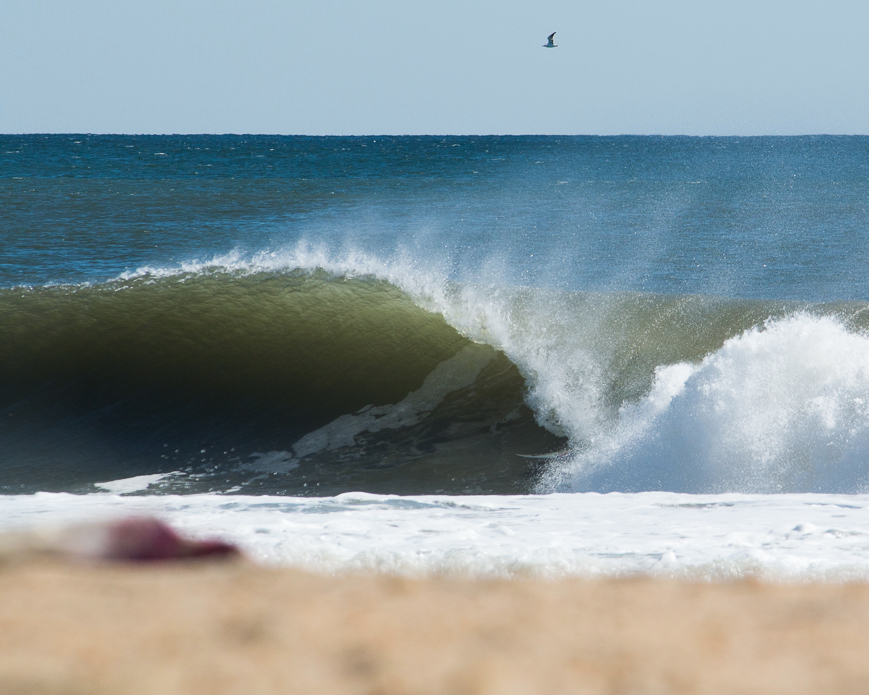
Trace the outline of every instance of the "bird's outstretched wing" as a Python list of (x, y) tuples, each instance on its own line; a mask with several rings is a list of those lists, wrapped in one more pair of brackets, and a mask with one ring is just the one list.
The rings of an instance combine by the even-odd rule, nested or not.
[(557, 32), (554, 32), (548, 36), (548, 42), (550, 43), (554, 43), (554, 37), (556, 33)]

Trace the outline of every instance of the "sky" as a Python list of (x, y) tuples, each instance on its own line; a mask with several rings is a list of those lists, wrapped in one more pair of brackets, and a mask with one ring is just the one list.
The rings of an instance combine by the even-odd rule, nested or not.
[[(0, 5), (0, 133), (258, 133), (319, 135), (430, 134), (671, 134), (708, 135), (869, 134), (869, 2), (862, 0), (441, 0), (356, 0), (1, 0)], [(555, 30), (558, 49), (543, 49), (547, 35)]]

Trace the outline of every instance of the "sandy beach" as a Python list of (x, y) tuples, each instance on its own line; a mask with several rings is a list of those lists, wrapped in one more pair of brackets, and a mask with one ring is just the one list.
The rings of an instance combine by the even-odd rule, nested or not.
[(447, 578), (413, 580), (384, 576), (320, 576), (289, 569), (264, 568), (240, 561), (165, 565), (77, 564), (37, 558), (0, 567), (0, 692), (5, 695), (198, 694), (320, 693), (380, 695), (602, 693), (863, 693), (869, 680), (869, 585), (775, 585), (751, 582), (713, 584), (644, 579), (617, 580), (487, 581)]

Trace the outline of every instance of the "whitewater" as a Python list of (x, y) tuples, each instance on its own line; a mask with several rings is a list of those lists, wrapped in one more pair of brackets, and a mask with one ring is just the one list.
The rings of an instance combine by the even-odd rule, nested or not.
[[(330, 572), (373, 570), (409, 575), (442, 574), (524, 577), (657, 575), (705, 579), (865, 580), (869, 569), (869, 335), (862, 262), (866, 218), (862, 139), (619, 139), (393, 139), (391, 145), (352, 138), (171, 139), (91, 138), (86, 155), (74, 154), (84, 140), (29, 141), (22, 135), (3, 184), (19, 205), (5, 212), (3, 232), (13, 255), (0, 286), (0, 447), (0, 526), (6, 530), (129, 514), (155, 514), (194, 536), (219, 535), (236, 542), (257, 560)], [(38, 262), (27, 230), (34, 225), (55, 242), (55, 258)], [(533, 198), (550, 204), (558, 228), (538, 232)], [(276, 172), (249, 171), (254, 150), (272, 159)], [(207, 181), (195, 177), (206, 163), (222, 168)], [(199, 224), (214, 235), (203, 248), (203, 235), (184, 236)], [(126, 194), (150, 190), (150, 200), (125, 203)], [(148, 151), (170, 152), (157, 165)], [(59, 253), (75, 229), (78, 242)]]

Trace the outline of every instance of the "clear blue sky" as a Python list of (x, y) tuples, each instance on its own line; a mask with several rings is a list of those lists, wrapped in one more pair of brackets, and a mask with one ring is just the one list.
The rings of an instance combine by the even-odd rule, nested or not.
[[(497, 133), (582, 134), (756, 134), (869, 133), (869, 2), (865, 0), (438, 0), (434, 2), (387, 0), (1, 0), (0, 5), (0, 132), (379, 134), (478, 134)], [(557, 50), (541, 48), (550, 32), (556, 31)]]

